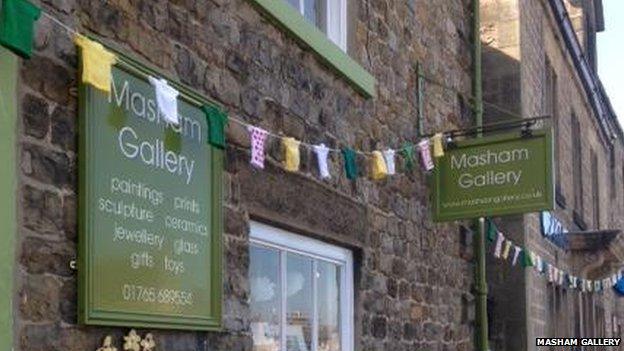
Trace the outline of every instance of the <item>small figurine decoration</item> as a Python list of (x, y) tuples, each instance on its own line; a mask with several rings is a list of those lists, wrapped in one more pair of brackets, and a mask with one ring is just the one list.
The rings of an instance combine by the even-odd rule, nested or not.
[(123, 349), (126, 351), (141, 351), (141, 338), (136, 332), (133, 328), (126, 337), (125, 335), (124, 338), (125, 343), (124, 341)]
[[(123, 337), (124, 341), (123, 348), (124, 351), (155, 351), (156, 345), (153, 334), (149, 333), (145, 335), (145, 338), (141, 338), (134, 329), (128, 333), (128, 335)], [(113, 346), (113, 340), (112, 336), (105, 336), (102, 346), (95, 351), (117, 351), (117, 348)]]
[(152, 334), (150, 333), (149, 332), (141, 342), (142, 350), (143, 351), (152, 351), (155, 349), (156, 345)]
[(112, 337), (110, 336), (106, 336), (104, 339), (102, 346), (95, 351), (117, 351), (117, 347), (116, 349), (113, 345), (112, 347)]

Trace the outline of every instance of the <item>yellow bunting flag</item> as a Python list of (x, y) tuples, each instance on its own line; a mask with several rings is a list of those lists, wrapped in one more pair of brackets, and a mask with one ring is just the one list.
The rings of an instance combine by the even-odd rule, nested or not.
[(386, 177), (387, 173), (388, 173), (386, 164), (385, 163), (383, 155), (380, 151), (374, 151), (372, 158), (372, 178), (375, 180), (380, 180)]
[(432, 137), (433, 149), (433, 154), (435, 158), (444, 156), (444, 150), (442, 142), (443, 137), (442, 133), (437, 133)]
[(508, 259), (511, 247), (512, 247), (512, 243), (511, 241), (507, 240), (505, 244), (505, 246), (503, 250), (502, 258), (506, 260), (507, 259)]
[(91, 40), (81, 35), (74, 36), (74, 43), (81, 48), (81, 58), (82, 82), (90, 85), (104, 92), (111, 93), (111, 83), (112, 77), (111, 68), (117, 59), (116, 55), (105, 49), (101, 44)]
[(299, 171), (300, 159), (300, 152), (299, 150), (300, 142), (293, 138), (288, 137), (286, 138), (282, 138), (282, 143), (284, 150), (285, 154), (284, 163), (284, 167), (287, 171), (294, 172)]

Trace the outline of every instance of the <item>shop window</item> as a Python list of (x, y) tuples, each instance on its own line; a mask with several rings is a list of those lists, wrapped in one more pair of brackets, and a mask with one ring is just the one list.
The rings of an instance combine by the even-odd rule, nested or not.
[(353, 270), (352, 255), (350, 251), (255, 222), (251, 226), (251, 237), (249, 278), (251, 294), (251, 325), (254, 351), (353, 351)]
[(319, 29), (334, 43), (344, 51), (347, 52), (347, 0), (287, 0), (289, 4), (293, 7), (309, 22), (314, 25)]

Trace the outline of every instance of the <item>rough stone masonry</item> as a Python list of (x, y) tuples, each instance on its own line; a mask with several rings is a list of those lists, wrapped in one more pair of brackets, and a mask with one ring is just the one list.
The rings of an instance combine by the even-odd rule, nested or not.
[[(350, 1), (349, 54), (377, 79), (377, 98), (366, 99), (308, 49), (267, 19), (247, 0), (111, 0), (39, 0), (34, 3), (80, 32), (90, 34), (223, 104), (231, 115), (270, 130), (312, 143), (323, 142), (331, 147), (347, 145), (364, 150), (398, 146), (396, 141), (415, 140), (417, 95), (416, 84), (416, 62), (422, 63), (428, 76), (470, 94), (470, 1), (404, 1), (374, 0)], [(261, 172), (249, 168), (247, 132), (231, 123), (227, 136), (225, 186), (224, 330), (217, 333), (152, 330), (160, 350), (252, 350), (249, 318), (248, 235), (250, 218), (265, 221), (351, 249), (355, 256), (355, 340), (356, 350), (473, 350), (473, 323), (471, 285), (473, 278), (470, 240), (460, 235), (457, 224), (433, 225), (426, 176), (418, 170), (375, 183), (363, 177), (352, 184), (341, 173), (341, 160), (332, 158), (330, 168), (335, 178), (319, 182), (312, 154), (302, 154), (302, 171), (290, 175), (281, 170), (279, 146), (270, 144), (267, 169)], [(95, 350), (109, 333), (118, 341), (129, 329), (89, 327), (77, 324), (77, 277), (69, 263), (77, 256), (77, 53), (67, 32), (44, 16), (37, 24), (34, 58), (21, 62), (19, 92), (19, 226), (16, 269), (15, 316), (16, 351), (58, 350), (73, 351)], [(456, 128), (471, 123), (471, 116), (457, 94), (430, 84), (425, 89), (425, 125), (428, 131)]]

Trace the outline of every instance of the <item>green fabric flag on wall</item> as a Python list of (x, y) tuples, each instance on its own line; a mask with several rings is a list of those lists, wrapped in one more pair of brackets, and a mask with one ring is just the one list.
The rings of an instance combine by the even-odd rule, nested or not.
[(530, 252), (526, 249), (523, 249), (522, 254), (522, 266), (526, 268), (527, 267), (532, 267), (534, 264), (532, 260)]
[(217, 107), (208, 105), (201, 106), (201, 108), (206, 115), (207, 120), (209, 128), (208, 135), (208, 142), (212, 145), (221, 149), (223, 149), (226, 147), (225, 128), (228, 123), (228, 116)]
[(34, 26), (34, 22), (38, 20), (41, 14), (41, 10), (37, 7), (26, 0), (3, 0), (0, 15), (0, 43), (18, 55), (24, 58), (30, 58), (32, 53)]
[(405, 161), (405, 165), (406, 169), (411, 171), (414, 167), (414, 145), (410, 143), (405, 143), (400, 152), (403, 157)]
[(491, 242), (493, 242), (496, 240), (498, 231), (493, 221), (489, 219), (487, 221), (487, 240)]
[(358, 174), (358, 170), (356, 161), (356, 157), (357, 157), (356, 153), (353, 149), (347, 148), (342, 148), (342, 154), (344, 158), (344, 162), (346, 175), (348, 179), (353, 180), (357, 179)]

